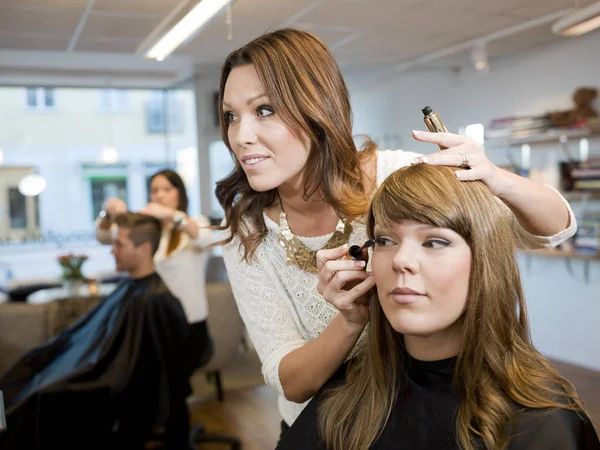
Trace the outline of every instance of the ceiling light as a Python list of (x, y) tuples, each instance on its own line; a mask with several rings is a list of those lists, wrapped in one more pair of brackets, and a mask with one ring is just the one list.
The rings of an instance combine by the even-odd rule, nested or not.
[(471, 58), (474, 65), (477, 71), (483, 73), (489, 70), (488, 58), (485, 41), (476, 41), (471, 50)]
[(107, 146), (103, 148), (102, 153), (102, 161), (106, 164), (113, 164), (118, 162), (119, 155), (118, 154), (118, 150), (116, 147), (112, 146)]
[(589, 32), (600, 27), (600, 0), (582, 8), (577, 9), (563, 17), (553, 24), (551, 29), (553, 33), (565, 36), (578, 36)]
[(46, 187), (47, 183), (44, 177), (40, 175), (36, 174), (28, 174), (21, 179), (18, 184), (18, 188), (20, 193), (25, 196), (36, 196), (40, 194)]
[(192, 9), (170, 30), (145, 54), (147, 58), (154, 59), (161, 61), (174, 51), (178, 47), (199, 32), (202, 27), (211, 19), (219, 13), (231, 0), (202, 0)]
[(484, 145), (484, 124), (471, 124), (466, 126), (464, 130), (464, 134), (471, 137), (475, 142), (481, 145)]

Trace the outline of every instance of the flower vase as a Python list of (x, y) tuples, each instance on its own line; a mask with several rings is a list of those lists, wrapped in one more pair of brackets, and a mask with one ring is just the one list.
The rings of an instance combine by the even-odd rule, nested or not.
[(63, 288), (68, 296), (76, 296), (80, 295), (82, 290), (83, 284), (83, 280), (79, 279), (67, 279), (63, 281)]

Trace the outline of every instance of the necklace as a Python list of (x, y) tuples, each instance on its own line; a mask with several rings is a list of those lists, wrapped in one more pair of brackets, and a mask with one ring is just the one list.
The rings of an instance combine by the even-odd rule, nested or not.
[[(287, 264), (296, 266), (305, 271), (315, 274), (318, 272), (316, 261), (316, 250), (312, 250), (304, 245), (292, 232), (287, 221), (287, 217), (280, 200), (280, 219), (279, 223), (280, 229), (279, 243), (286, 251), (286, 260)], [(338, 247), (348, 242), (353, 227), (339, 217), (335, 231), (322, 249), (328, 249)]]

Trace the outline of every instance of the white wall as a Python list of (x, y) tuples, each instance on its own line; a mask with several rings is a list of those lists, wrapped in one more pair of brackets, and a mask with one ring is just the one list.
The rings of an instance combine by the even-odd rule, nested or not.
[[(437, 147), (416, 142), (411, 137), (411, 129), (426, 129), (423, 123), (421, 109), (428, 104), (438, 112), (450, 131), (456, 132), (460, 127), (473, 123), (482, 123), (487, 126), (492, 118), (518, 115), (535, 114), (572, 108), (571, 96), (577, 87), (584, 86), (600, 87), (600, 31), (580, 38), (566, 39), (555, 45), (540, 47), (513, 57), (490, 62), (491, 72), (481, 76), (468, 67), (456, 74), (451, 71), (425, 71), (401, 74), (393, 81), (362, 86), (356, 82), (350, 85), (355, 115), (355, 132), (378, 136), (400, 134), (403, 149), (427, 153), (437, 151)], [(589, 285), (583, 282), (585, 266), (579, 261), (572, 261), (572, 275), (564, 258), (548, 259), (535, 256), (530, 259), (520, 257), (523, 280), (530, 310), (530, 317), (534, 342), (542, 352), (553, 358), (600, 370), (600, 260), (589, 264)], [(547, 166), (563, 156), (556, 145), (532, 146), (532, 167)], [(496, 164), (507, 164), (507, 151), (503, 149), (489, 149), (488, 154)], [(600, 154), (600, 139), (591, 140), (590, 154)], [(595, 107), (600, 112), (600, 101), (596, 100)]]
[[(406, 149), (428, 153), (435, 150), (426, 144), (414, 142), (410, 135), (412, 129), (426, 129), (422, 119), (421, 109), (428, 104), (438, 113), (450, 131), (457, 131), (459, 127), (473, 123), (488, 124), (492, 118), (524, 114), (538, 114), (553, 110), (572, 109), (572, 93), (580, 86), (594, 86), (600, 89), (600, 31), (590, 35), (560, 42), (551, 46), (543, 46), (510, 58), (490, 61), (491, 71), (487, 74), (479, 74), (469, 67), (463, 68), (459, 74), (450, 70), (440, 71), (423, 71), (400, 74), (396, 79), (385, 83), (374, 83), (367, 86), (354, 83), (350, 86), (354, 111), (355, 132), (380, 136), (386, 133), (400, 133), (404, 141)], [(597, 98), (595, 105), (600, 112), (600, 102)]]

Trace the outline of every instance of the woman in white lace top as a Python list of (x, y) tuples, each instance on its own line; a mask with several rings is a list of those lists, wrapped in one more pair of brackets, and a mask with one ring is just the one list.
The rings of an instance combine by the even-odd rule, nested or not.
[[(351, 354), (366, 325), (366, 307), (362, 297), (374, 284), (364, 265), (350, 260), (337, 260), (346, 252), (342, 245), (363, 243), (367, 238), (364, 221), (371, 193), (395, 169), (416, 162), (456, 166), (468, 164), (471, 170), (460, 171), (460, 180), (481, 179), (515, 217), (515, 233), (522, 244), (532, 247), (555, 246), (575, 233), (576, 223), (568, 203), (553, 189), (497, 168), (487, 158), (482, 148), (468, 137), (447, 133), (414, 132), (415, 139), (445, 146), (447, 150), (424, 156), (399, 150), (378, 151), (369, 141), (360, 153), (353, 142), (350, 103), (347, 89), (335, 60), (321, 41), (309, 33), (288, 29), (265, 34), (229, 55), (222, 70), (219, 92), (223, 140), (235, 157), (235, 170), (217, 185), (216, 193), (225, 211), (224, 232), (224, 259), (239, 309), (261, 361), (265, 382), (278, 391), (283, 432), (292, 423), (308, 401)], [(319, 283), (316, 252), (321, 249), (321, 278)], [(340, 310), (334, 308), (317, 290), (318, 283), (320, 292)]]

